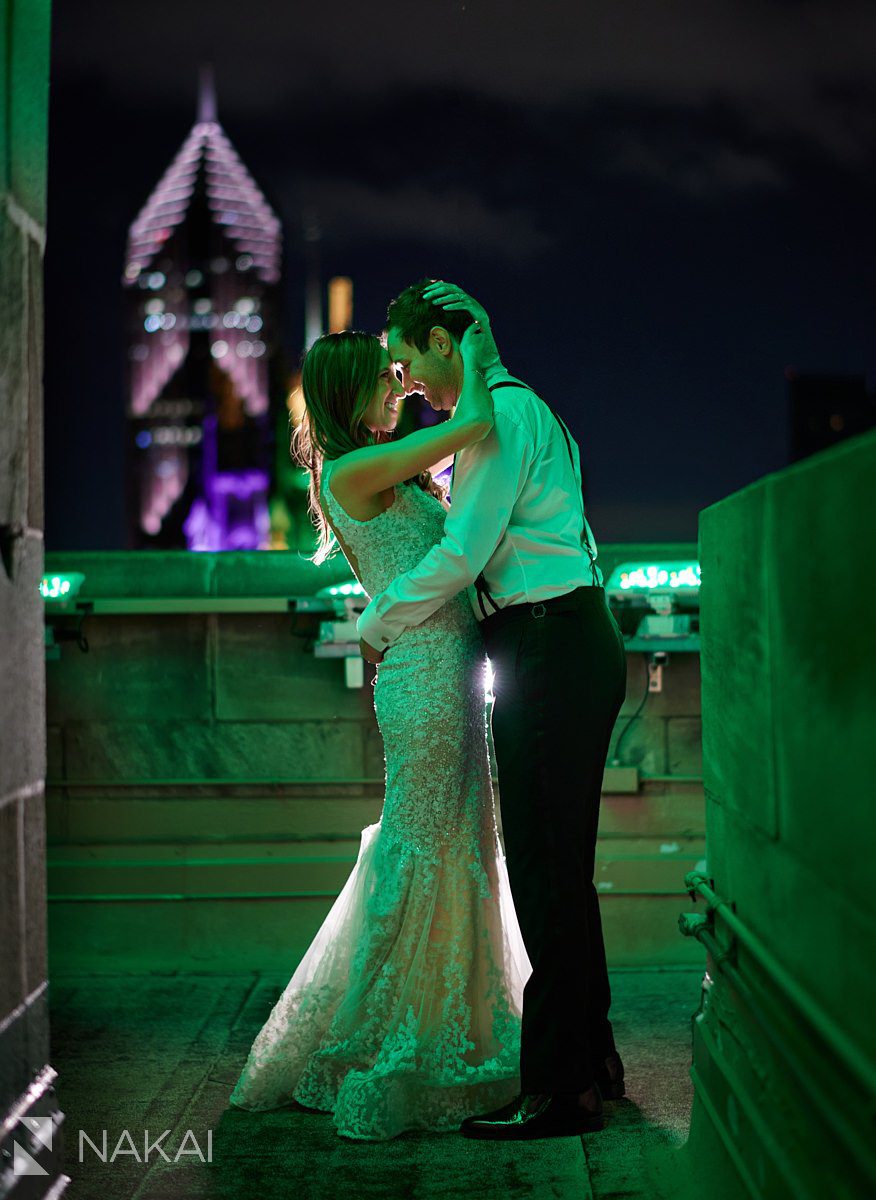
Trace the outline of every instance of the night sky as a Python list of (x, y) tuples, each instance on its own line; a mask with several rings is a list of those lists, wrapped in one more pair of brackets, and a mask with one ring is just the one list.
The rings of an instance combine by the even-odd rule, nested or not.
[(296, 362), (303, 342), (303, 218), (314, 213), (322, 229), (322, 273), (353, 276), (356, 327), (380, 331), (388, 298), (424, 274), (458, 281), (488, 306), (504, 362), (563, 414), (582, 446), (590, 520), (598, 541), (696, 539), (698, 510), (788, 462), (787, 369), (865, 373), (873, 387), (876, 178), (876, 7), (835, 1), (562, 0), (527, 6), (516, 0), (334, 3), (65, 0), (54, 5), (46, 272), (46, 533), (48, 549), (112, 549), (124, 546), (124, 307), (120, 281), (127, 228), (194, 124), (199, 63), (215, 66), (219, 120), (284, 224), (285, 351)]

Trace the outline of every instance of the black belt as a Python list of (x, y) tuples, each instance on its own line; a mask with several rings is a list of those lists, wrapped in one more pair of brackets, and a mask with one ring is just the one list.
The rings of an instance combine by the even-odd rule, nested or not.
[(534, 603), (524, 602), (507, 605), (488, 615), (481, 622), (481, 627), (499, 628), (510, 622), (532, 619), (540, 619), (551, 614), (580, 611), (585, 605), (596, 602), (606, 605), (605, 590), (603, 586), (583, 585), (567, 593)]

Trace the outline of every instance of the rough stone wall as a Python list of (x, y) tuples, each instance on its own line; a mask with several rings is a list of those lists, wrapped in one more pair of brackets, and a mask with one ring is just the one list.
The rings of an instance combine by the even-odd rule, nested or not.
[[(45, 763), (43, 604), (37, 588), (43, 571), (43, 488), (42, 455), (43, 262), (46, 234), (45, 200), (49, 33), (49, 4), (40, 0), (7, 0), (0, 10), (0, 102), (0, 170), (3, 196), (0, 208), (0, 559), (0, 934), (0, 1114), (10, 1120), (8, 1139), (3, 1136), (3, 1166), (14, 1142), (25, 1152), (35, 1149), (21, 1120), (23, 1116), (57, 1115), (48, 1052), (44, 783)], [(47, 1172), (29, 1195), (45, 1194), (58, 1177), (60, 1137), (51, 1148), (33, 1154)]]

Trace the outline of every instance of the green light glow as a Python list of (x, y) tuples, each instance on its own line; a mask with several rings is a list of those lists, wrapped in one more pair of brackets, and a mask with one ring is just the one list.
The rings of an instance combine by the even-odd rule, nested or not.
[(42, 577), (39, 586), (40, 593), (45, 600), (64, 600), (71, 599), (77, 595), (85, 577), (82, 573), (74, 572), (67, 575), (46, 575)]
[(611, 575), (607, 587), (607, 591), (624, 592), (639, 592), (697, 590), (700, 586), (700, 565), (696, 562), (665, 562), (661, 563), (624, 563), (615, 568)]
[(328, 596), (335, 597), (360, 596), (365, 594), (364, 589), (356, 579), (342, 584), (332, 585), (328, 587), (321, 589), (317, 594), (321, 596)]

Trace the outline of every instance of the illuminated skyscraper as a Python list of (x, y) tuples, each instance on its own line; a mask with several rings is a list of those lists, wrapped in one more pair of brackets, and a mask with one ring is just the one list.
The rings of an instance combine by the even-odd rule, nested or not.
[(135, 546), (186, 547), (197, 550), (256, 549), (269, 544), (268, 494), (273, 456), (274, 416), (272, 363), (277, 352), (277, 285), (280, 278), (281, 224), (218, 123), (211, 75), (202, 73), (197, 122), (129, 230), (123, 285), (129, 297), (128, 421), (130, 433), (130, 541)]

